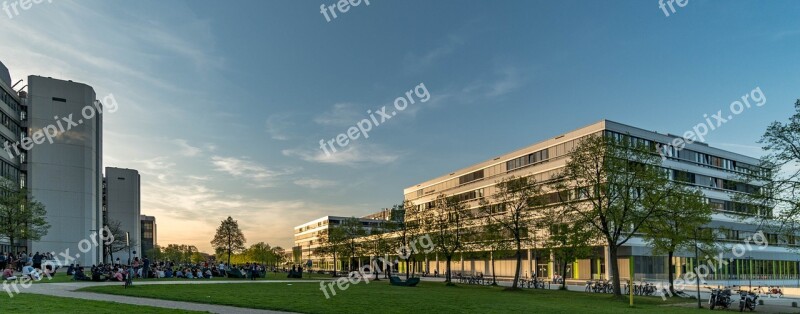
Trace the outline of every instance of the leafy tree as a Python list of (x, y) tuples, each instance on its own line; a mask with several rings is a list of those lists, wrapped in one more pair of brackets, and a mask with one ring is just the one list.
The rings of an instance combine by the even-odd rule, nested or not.
[(495, 193), (490, 196), (489, 200), (483, 199), (479, 210), (491, 223), (499, 227), (502, 232), (510, 236), (515, 253), (516, 265), (514, 279), (511, 290), (517, 290), (522, 266), (522, 250), (523, 244), (530, 242), (529, 231), (535, 229), (535, 221), (531, 215), (532, 210), (543, 205), (543, 194), (541, 185), (537, 184), (533, 178), (527, 177), (516, 177), (512, 176), (499, 182), (495, 186)]
[[(370, 230), (370, 235), (368, 243), (366, 243), (365, 247), (366, 251), (376, 257), (376, 260), (374, 262), (376, 266), (379, 262), (377, 258), (386, 253), (390, 250), (391, 246), (387, 237), (387, 222), (383, 222), (379, 226), (375, 227)], [(379, 280), (378, 276), (379, 272), (378, 267), (375, 267), (374, 272), (375, 276), (374, 280)]]
[(394, 219), (390, 224), (390, 230), (394, 230), (393, 237), (394, 241), (394, 245), (400, 249), (395, 252), (399, 253), (398, 258), (404, 260), (407, 267), (405, 268), (406, 276), (408, 280), (414, 273), (411, 267), (414, 263), (416, 252), (411, 249), (413, 243), (424, 231), (424, 224), (423, 209), (408, 200), (404, 200), (403, 205), (394, 205), (393, 215), (397, 214), (400, 219)]
[(248, 257), (249, 257), (250, 261), (259, 263), (265, 265), (270, 261), (274, 259), (274, 253), (270, 245), (263, 242), (259, 242), (250, 246), (247, 253)]
[(319, 245), (315, 250), (315, 255), (326, 255), (331, 254), (333, 258), (333, 276), (337, 277), (337, 253), (341, 252), (343, 247), (347, 240), (344, 231), (337, 226), (329, 225), (328, 229), (319, 235)]
[(278, 246), (272, 248), (272, 252), (274, 257), (274, 265), (276, 268), (280, 266), (284, 262), (285, 256), (285, 251), (282, 247)]
[(652, 217), (642, 225), (642, 235), (644, 239), (652, 249), (653, 254), (667, 254), (668, 260), (668, 279), (670, 286), (670, 291), (674, 294), (674, 269), (673, 256), (676, 251), (682, 249), (688, 250), (701, 243), (703, 247), (710, 248), (714, 246), (715, 240), (712, 232), (698, 232), (699, 229), (710, 222), (713, 211), (711, 207), (705, 200), (705, 196), (701, 191), (673, 182), (676, 186), (675, 191), (666, 197), (663, 203), (663, 212)]
[[(152, 257), (153, 260), (159, 260), (159, 261), (164, 259), (163, 251), (159, 245), (154, 245), (151, 249), (144, 253), (148, 256)], [(113, 257), (112, 260), (113, 262)]]
[(222, 221), (216, 232), (215, 236), (211, 242), (212, 246), (219, 252), (224, 252), (227, 256), (228, 265), (230, 265), (231, 255), (245, 250), (245, 243), (246, 241), (244, 236), (238, 225), (238, 221), (233, 220), (230, 216), (227, 219)]
[(169, 244), (162, 251), (163, 258), (169, 261), (180, 264), (181, 263), (188, 263), (192, 262), (195, 253), (200, 252), (196, 247), (192, 245), (174, 244)]
[(356, 258), (362, 251), (362, 246), (361, 239), (367, 235), (367, 232), (359, 218), (351, 217), (343, 220), (338, 227), (342, 230), (345, 240), (343, 244), (343, 253), (347, 253), (350, 258), (348, 265), (350, 271), (355, 270), (353, 263)]
[(750, 205), (746, 205), (748, 213), (760, 215), (764, 220), (762, 224), (768, 220), (767, 227), (778, 221), (778, 226), (773, 227), (790, 241), (797, 238), (797, 234), (800, 233), (800, 98), (795, 102), (795, 112), (786, 123), (775, 121), (769, 125), (759, 142), (766, 153), (758, 168), (737, 166), (737, 170), (747, 172), (742, 177), (745, 181), (762, 187), (750, 194), (737, 195), (734, 199)]
[(452, 280), (451, 264), (453, 256), (464, 248), (467, 243), (470, 229), (467, 224), (470, 220), (470, 214), (464, 203), (454, 196), (448, 197), (441, 193), (434, 201), (434, 205), (423, 214), (424, 231), (430, 234), (436, 250), (444, 256), (446, 261), (446, 275), (445, 280), (448, 285), (453, 285)]
[(545, 210), (539, 225), (548, 232), (543, 242), (543, 247), (550, 250), (554, 258), (554, 262), (561, 266), (560, 273), (564, 276), (561, 289), (566, 290), (566, 277), (568, 264), (578, 259), (591, 257), (592, 251), (591, 243), (597, 238), (596, 231), (574, 214), (562, 210), (561, 206), (548, 206)]
[(563, 171), (558, 179), (566, 186), (580, 191), (572, 194), (577, 199), (563, 203), (567, 213), (579, 217), (598, 233), (609, 249), (611, 272), (614, 294), (621, 297), (618, 250), (639, 232), (646, 221), (663, 212), (662, 201), (670, 192), (669, 176), (660, 167), (661, 161), (654, 146), (648, 146), (627, 136), (615, 139), (610, 136), (591, 135), (582, 139), (575, 149), (568, 154), (568, 160)]
[(0, 178), (0, 237), (6, 237), (9, 241), (10, 246), (15, 249), (16, 240), (30, 240), (37, 241), (47, 234), (50, 225), (45, 218), (47, 214), (45, 206), (29, 195), (27, 189), (19, 189), (12, 180)]
[(495, 260), (501, 257), (503, 252), (512, 248), (513, 246), (513, 242), (510, 237), (502, 226), (488, 218), (485, 225), (481, 227), (484, 231), (480, 232), (475, 232), (476, 240), (473, 246), (475, 250), (488, 249), (489, 253), (492, 275), (492, 285), (497, 286), (496, 275)]

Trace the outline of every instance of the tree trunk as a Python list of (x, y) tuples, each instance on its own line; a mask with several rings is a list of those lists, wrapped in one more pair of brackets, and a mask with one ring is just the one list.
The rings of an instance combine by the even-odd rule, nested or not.
[(493, 285), (497, 285), (496, 278), (495, 264), (495, 260), (493, 256), (493, 252), (490, 252), (491, 260), (492, 273), (493, 281)]
[(614, 245), (609, 246), (609, 250), (610, 260), (606, 262), (610, 264), (611, 268), (611, 272), (613, 287), (613, 292), (615, 296), (621, 297), (620, 273), (619, 269), (618, 260), (617, 255), (618, 257), (618, 246)]
[(673, 256), (674, 252), (669, 250), (668, 255), (668, 281), (670, 293), (674, 296), (675, 292), (673, 284), (674, 283)]
[(562, 290), (566, 290), (566, 277), (567, 261), (566, 257), (562, 263)]
[(515, 291), (518, 287), (518, 283), (520, 276), (521, 265), (522, 261), (521, 248), (521, 244), (519, 240), (517, 240), (516, 243), (516, 266), (514, 278), (511, 289)]
[(406, 280), (408, 280), (410, 275), (409, 270), (410, 272), (410, 265), (409, 260), (410, 262), (410, 258), (409, 256), (406, 260), (405, 258), (405, 266)]
[(451, 265), (452, 255), (447, 255), (446, 258), (446, 282), (447, 284), (451, 284)]
[(336, 251), (334, 249), (333, 254), (333, 277), (336, 277), (337, 275)]

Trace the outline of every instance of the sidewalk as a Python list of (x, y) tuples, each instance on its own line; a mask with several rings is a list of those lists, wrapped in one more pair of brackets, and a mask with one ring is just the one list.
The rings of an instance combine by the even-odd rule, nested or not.
[[(272, 314), (291, 313), (286, 312), (241, 308), (237, 307), (205, 304), (186, 302), (133, 297), (75, 291), (81, 288), (97, 286), (121, 286), (121, 283), (110, 282), (102, 283), (80, 282), (65, 283), (35, 284), (28, 288), (21, 291), (21, 293), (37, 294), (80, 299), (99, 301), (107, 301), (125, 304), (149, 306), (174, 309), (215, 313), (248, 314)], [(319, 282), (311, 280), (277, 281), (213, 281), (203, 282), (185, 281), (139, 282), (134, 282), (134, 285), (168, 285), (191, 284), (237, 284), (256, 283), (265, 284), (311, 282)]]

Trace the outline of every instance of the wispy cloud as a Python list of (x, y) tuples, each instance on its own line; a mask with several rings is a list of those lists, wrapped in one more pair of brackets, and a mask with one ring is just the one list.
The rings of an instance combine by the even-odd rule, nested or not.
[(328, 155), (320, 150), (315, 150), (311, 151), (300, 149), (287, 149), (282, 151), (282, 154), (289, 157), (296, 157), (308, 162), (352, 166), (363, 164), (388, 164), (397, 161), (401, 154), (399, 153), (390, 153), (375, 145), (364, 145), (366, 144), (357, 145), (351, 144), (346, 148), (335, 153)]
[(245, 158), (214, 156), (211, 159), (216, 171), (223, 172), (235, 177), (250, 179), (259, 184), (260, 187), (266, 187), (273, 185), (269, 182), (280, 176), (292, 173), (296, 170), (289, 169), (281, 170), (280, 171), (271, 169)]
[(367, 113), (359, 110), (355, 104), (349, 103), (337, 103), (329, 110), (313, 118), (316, 123), (324, 126), (343, 127), (351, 126), (365, 117)]
[(306, 179), (299, 179), (294, 181), (294, 184), (305, 187), (315, 189), (335, 186), (338, 182), (328, 180), (308, 178)]
[(174, 144), (180, 148), (180, 153), (185, 156), (189, 157), (193, 157), (199, 155), (202, 151), (200, 148), (196, 147), (190, 145), (187, 140), (181, 139), (176, 139), (172, 141)]
[(464, 40), (460, 36), (450, 35), (439, 43), (439, 45), (421, 54), (410, 53), (406, 55), (404, 63), (405, 63), (405, 67), (408, 72), (418, 72), (426, 70), (432, 67), (440, 60), (456, 52), (458, 48), (464, 44)]

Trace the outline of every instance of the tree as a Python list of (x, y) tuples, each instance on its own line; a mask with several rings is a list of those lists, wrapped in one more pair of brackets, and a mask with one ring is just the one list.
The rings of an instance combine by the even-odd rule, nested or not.
[[(674, 294), (674, 269), (673, 256), (676, 251), (682, 249), (688, 250), (700, 243), (705, 247), (713, 247), (715, 240), (712, 232), (696, 232), (702, 227), (711, 222), (712, 208), (705, 200), (704, 194), (700, 191), (681, 184), (677, 182), (672, 182), (677, 185), (674, 192), (667, 196), (663, 204), (663, 213), (652, 217), (644, 223), (641, 230), (643, 238), (650, 246), (654, 254), (667, 254), (668, 260), (668, 280), (670, 287), (670, 292)], [(695, 239), (698, 234), (702, 236)]]
[(531, 214), (533, 209), (541, 207), (543, 203), (543, 194), (541, 185), (537, 184), (533, 178), (527, 177), (516, 177), (512, 176), (499, 182), (495, 186), (495, 193), (490, 196), (490, 200), (482, 200), (479, 211), (493, 224), (499, 226), (503, 233), (508, 234), (512, 240), (513, 247), (515, 251), (516, 265), (514, 280), (510, 289), (514, 290), (518, 289), (518, 284), (522, 267), (522, 248), (524, 244), (530, 241), (529, 231), (534, 229), (535, 223)]
[(475, 250), (488, 249), (489, 251), (492, 275), (492, 285), (497, 287), (495, 264), (495, 260), (500, 257), (500, 253), (513, 247), (511, 237), (506, 233), (504, 228), (498, 223), (494, 222), (491, 218), (487, 218), (485, 225), (481, 227), (484, 231), (473, 233), (476, 237), (473, 246)]
[(347, 253), (350, 258), (348, 265), (350, 271), (356, 270), (353, 266), (353, 262), (360, 253), (362, 249), (362, 244), (360, 240), (367, 235), (367, 232), (359, 218), (351, 217), (343, 220), (338, 227), (341, 229), (345, 240), (343, 244), (343, 253)]
[(16, 250), (16, 240), (30, 240), (37, 241), (47, 234), (50, 225), (45, 218), (47, 214), (45, 206), (29, 195), (27, 189), (19, 189), (12, 180), (0, 178), (0, 237), (6, 237), (9, 241), (10, 246)]
[[(106, 244), (106, 251), (113, 264), (114, 258), (114, 254), (121, 251), (126, 250), (131, 246), (135, 246), (137, 242), (134, 238), (127, 239), (125, 230), (121, 229), (121, 222), (116, 220), (109, 220), (106, 225), (106, 227), (113, 236), (113, 242)], [(131, 241), (129, 245), (127, 241)]]
[(423, 224), (425, 232), (431, 234), (431, 238), (436, 250), (444, 256), (446, 261), (446, 275), (445, 280), (448, 285), (453, 285), (452, 280), (451, 264), (453, 256), (464, 248), (471, 229), (467, 224), (471, 216), (464, 203), (456, 196), (446, 196), (442, 193), (434, 201), (433, 207), (423, 214)]
[(413, 274), (411, 265), (415, 259), (415, 251), (411, 248), (413, 243), (424, 230), (424, 224), (423, 209), (410, 201), (404, 200), (402, 205), (394, 205), (393, 216), (396, 211), (399, 219), (395, 219), (389, 224), (390, 230), (394, 230), (394, 243), (399, 248), (398, 253), (398, 258), (404, 260), (406, 265), (405, 269), (406, 275), (406, 279), (409, 279)]
[(228, 266), (230, 263), (231, 255), (246, 250), (244, 245), (246, 241), (244, 236), (238, 225), (238, 221), (233, 220), (230, 216), (225, 220), (223, 220), (217, 230), (214, 238), (211, 243), (215, 250), (220, 250), (228, 255)]
[[(158, 245), (154, 245), (151, 249), (146, 251), (145, 254), (148, 256), (152, 257), (153, 260), (158, 260), (156, 261), (164, 260), (164, 257), (163, 252), (160, 246)], [(113, 262), (113, 257), (112, 260)]]
[(798, 238), (796, 234), (800, 233), (800, 166), (800, 122), (800, 98), (795, 103), (795, 112), (786, 123), (774, 122), (769, 125), (759, 142), (766, 153), (758, 167), (750, 167), (737, 165), (737, 171), (746, 172), (742, 177), (743, 181), (761, 186), (750, 194), (737, 195), (736, 200), (747, 204), (746, 212), (758, 215), (762, 218), (778, 222), (779, 225), (774, 227), (789, 240)]
[(550, 250), (554, 259), (553, 263), (561, 266), (560, 271), (563, 277), (561, 290), (566, 290), (566, 277), (568, 264), (578, 259), (591, 257), (592, 251), (591, 243), (597, 238), (596, 231), (574, 214), (564, 210), (560, 205), (555, 205), (546, 207), (538, 225), (543, 229), (547, 231), (546, 237), (544, 238), (543, 247)]
[[(386, 232), (387, 230), (385, 221), (376, 227), (373, 227), (370, 231), (370, 239), (366, 245), (365, 244), (365, 249), (376, 258), (374, 262), (377, 266), (379, 262), (378, 257), (390, 250), (390, 247)], [(379, 272), (378, 267), (375, 267), (374, 272), (375, 277), (374, 280), (379, 280), (378, 276)]]
[(284, 261), (285, 257), (285, 251), (281, 246), (277, 246), (272, 248), (272, 250), (274, 257), (274, 265), (276, 268), (280, 266)]
[(339, 226), (329, 225), (328, 229), (319, 235), (319, 245), (315, 250), (314, 255), (324, 255), (331, 254), (333, 258), (333, 276), (337, 277), (337, 253), (341, 252), (343, 246), (346, 241), (346, 237), (343, 231)]
[(199, 251), (196, 247), (192, 245), (172, 244), (168, 244), (166, 248), (163, 249), (162, 254), (163, 258), (169, 261), (171, 261), (177, 264), (184, 263), (189, 263), (196, 259), (195, 253), (198, 253)]
[(274, 258), (274, 254), (270, 245), (263, 242), (259, 242), (250, 246), (247, 253), (250, 260), (256, 262), (266, 265), (268, 261), (272, 260)]
[(571, 194), (574, 199), (563, 203), (566, 213), (579, 217), (598, 232), (608, 248), (609, 252), (613, 288), (615, 296), (621, 296), (620, 273), (618, 262), (618, 249), (635, 236), (646, 221), (662, 212), (663, 208), (660, 204), (670, 192), (669, 175), (660, 168), (661, 161), (656, 152), (656, 146), (646, 146), (642, 142), (625, 135), (616, 138), (602, 135), (591, 135), (582, 139), (574, 150), (568, 153), (568, 160), (561, 175), (556, 179), (567, 188), (575, 189), (576, 193)]

